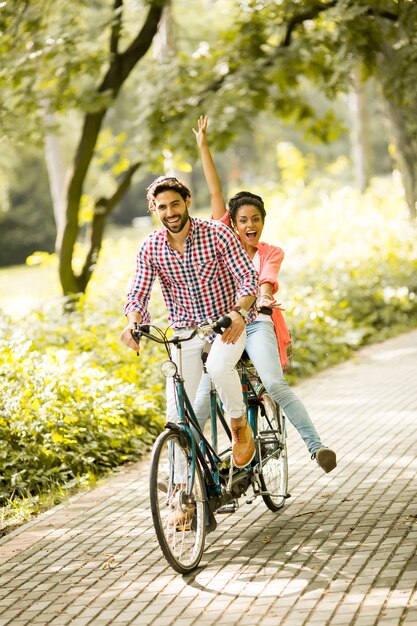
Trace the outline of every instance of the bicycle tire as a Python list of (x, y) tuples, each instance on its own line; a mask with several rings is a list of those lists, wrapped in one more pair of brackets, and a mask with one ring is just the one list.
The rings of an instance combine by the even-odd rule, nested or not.
[(193, 486), (190, 496), (186, 492), (187, 478), (191, 472), (189, 443), (186, 434), (179, 431), (167, 430), (160, 434), (154, 444), (151, 460), (150, 483), (150, 501), (153, 521), (157, 538), (164, 556), (173, 569), (179, 573), (186, 574), (195, 569), (200, 561), (204, 550), (206, 529), (206, 514), (205, 491), (200, 465), (195, 465)]
[(288, 484), (288, 461), (286, 441), (285, 424), (281, 409), (267, 392), (262, 387), (258, 392), (261, 403), (257, 410), (257, 436), (258, 440), (260, 480), (262, 491), (262, 497), (267, 507), (274, 512), (283, 507), (287, 496)]

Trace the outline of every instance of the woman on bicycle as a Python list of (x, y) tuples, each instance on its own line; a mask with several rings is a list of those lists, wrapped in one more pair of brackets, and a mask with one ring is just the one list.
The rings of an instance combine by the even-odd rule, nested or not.
[[(289, 386), (284, 377), (283, 370), (287, 362), (286, 347), (290, 341), (289, 334), (283, 317), (274, 296), (278, 289), (277, 277), (284, 255), (283, 249), (260, 241), (266, 214), (262, 197), (246, 191), (239, 192), (229, 200), (227, 212), (222, 190), (221, 183), (208, 146), (206, 134), (208, 116), (200, 116), (198, 123), (198, 131), (193, 129), (200, 150), (203, 168), (210, 195), (213, 218), (221, 220), (235, 230), (244, 248), (259, 274), (260, 291), (257, 302), (258, 308), (265, 307), (271, 309), (272, 316), (260, 313), (254, 321), (247, 323), (247, 340), (245, 348), (266, 389), (283, 410), (304, 441), (311, 456), (327, 474), (336, 467), (336, 455), (334, 451), (324, 446), (304, 405)], [(210, 382), (203, 378), (196, 399), (195, 407), (202, 423), (208, 418), (207, 396)]]

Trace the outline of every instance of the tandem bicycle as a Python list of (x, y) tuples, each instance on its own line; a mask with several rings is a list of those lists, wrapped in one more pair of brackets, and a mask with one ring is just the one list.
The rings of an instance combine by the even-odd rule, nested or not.
[[(165, 558), (174, 570), (182, 574), (189, 573), (198, 566), (204, 551), (206, 535), (217, 527), (216, 514), (233, 513), (238, 507), (238, 500), (251, 488), (255, 498), (261, 496), (269, 510), (277, 511), (283, 507), (288, 494), (288, 470), (285, 417), (281, 409), (266, 391), (254, 367), (244, 352), (237, 366), (241, 382), (248, 422), (253, 430), (256, 454), (250, 464), (243, 468), (234, 467), (231, 454), (231, 433), (213, 384), (210, 393), (210, 436), (204, 435), (186, 392), (181, 370), (181, 343), (188, 341), (197, 334), (203, 339), (216, 332), (221, 333), (231, 322), (230, 317), (224, 316), (215, 322), (208, 321), (197, 325), (187, 337), (168, 336), (168, 332), (150, 324), (137, 324), (131, 332), (137, 344), (143, 337), (164, 345), (168, 358), (160, 367), (165, 377), (173, 377), (178, 411), (178, 423), (167, 422), (164, 430), (155, 441), (152, 451), (150, 473), (150, 503), (156, 535)], [(178, 347), (178, 366), (171, 358), (171, 346)], [(218, 423), (224, 431), (225, 446), (219, 445)]]

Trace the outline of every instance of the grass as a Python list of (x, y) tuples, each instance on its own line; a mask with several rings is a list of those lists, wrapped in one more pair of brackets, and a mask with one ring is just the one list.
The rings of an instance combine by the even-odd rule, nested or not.
[(56, 264), (52, 263), (47, 266), (42, 265), (29, 267), (27, 266), (17, 266), (0, 269), (0, 294), (1, 308), (6, 315), (8, 315), (14, 319), (22, 317), (31, 310), (39, 308), (52, 301), (58, 298), (60, 294)]
[(0, 538), (5, 535), (13, 531), (22, 525), (30, 521), (40, 514), (65, 501), (70, 497), (82, 491), (82, 492), (95, 487), (103, 481), (104, 476), (98, 477), (92, 474), (90, 476), (81, 478), (70, 485), (52, 485), (48, 492), (42, 492), (36, 495), (30, 494), (14, 499), (15, 498), (8, 499), (6, 504), (0, 508)]
[[(59, 305), (62, 293), (58, 275), (58, 261), (55, 255), (35, 254), (31, 257), (31, 264), (0, 268), (0, 310), (15, 320), (23, 317), (33, 310), (39, 310)], [(114, 247), (119, 259), (125, 257), (125, 281), (132, 267), (135, 249), (150, 229), (145, 228), (119, 228), (111, 226), (107, 231), (103, 244), (104, 249)], [(99, 263), (97, 274), (99, 276), (109, 271), (108, 264)], [(94, 292), (95, 286), (99, 281), (93, 279), (91, 288)], [(119, 293), (121, 299), (123, 296), (123, 289)], [(123, 242), (123, 247), (118, 246), (119, 242)]]

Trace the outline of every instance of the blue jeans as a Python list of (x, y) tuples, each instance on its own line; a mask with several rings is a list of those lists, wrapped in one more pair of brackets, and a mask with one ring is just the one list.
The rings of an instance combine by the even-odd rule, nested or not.
[[(289, 386), (284, 377), (279, 356), (277, 341), (273, 325), (268, 321), (255, 321), (247, 324), (247, 340), (245, 348), (267, 391), (281, 407), (289, 420), (299, 433), (311, 454), (324, 447), (308, 413), (303, 404)], [(208, 392), (210, 388), (210, 380), (207, 375), (203, 375), (195, 400), (194, 409), (202, 427), (209, 416), (209, 399)]]

